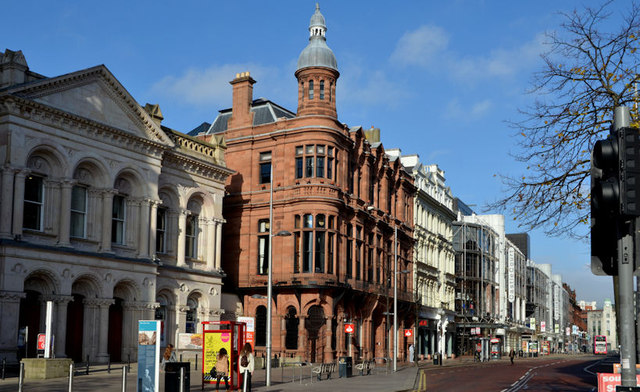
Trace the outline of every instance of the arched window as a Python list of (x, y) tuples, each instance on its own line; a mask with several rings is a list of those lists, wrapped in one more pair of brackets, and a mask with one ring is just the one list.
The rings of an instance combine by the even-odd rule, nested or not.
[(186, 313), (186, 320), (185, 333), (196, 333), (196, 327), (198, 323), (197, 314), (198, 304), (198, 300), (195, 296), (190, 296), (187, 301), (188, 309)]
[(255, 346), (266, 346), (266, 336), (267, 314), (267, 310), (265, 306), (258, 306), (256, 310), (255, 341)]
[(286, 349), (293, 350), (298, 349), (298, 331), (299, 321), (295, 307), (291, 306), (287, 309), (287, 315), (285, 316), (286, 324), (286, 332), (285, 345)]
[(320, 99), (323, 100), (325, 99), (325, 84), (324, 80), (321, 80), (320, 83)]
[(314, 82), (315, 81), (311, 80), (309, 82), (309, 98), (310, 100), (314, 99)]

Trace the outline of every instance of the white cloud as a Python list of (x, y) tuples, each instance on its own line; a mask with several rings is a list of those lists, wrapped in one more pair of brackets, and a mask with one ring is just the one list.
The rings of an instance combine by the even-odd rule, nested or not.
[(376, 105), (382, 105), (390, 107), (395, 107), (401, 104), (405, 100), (409, 98), (408, 90), (403, 86), (395, 82), (382, 70), (372, 70), (371, 68), (360, 66), (359, 64), (347, 62), (342, 72), (345, 76), (340, 78), (338, 82), (339, 89), (337, 95), (338, 107), (365, 105), (369, 106)]
[(399, 40), (394, 51), (391, 56), (392, 61), (405, 65), (428, 66), (434, 63), (439, 56), (438, 55), (446, 50), (449, 42), (449, 38), (445, 30), (437, 26), (428, 25), (424, 25), (413, 31), (405, 33)]
[(463, 122), (481, 118), (490, 111), (493, 106), (492, 101), (487, 99), (476, 102), (461, 102), (457, 97), (449, 101), (445, 109), (444, 116), (445, 118)]
[[(249, 71), (252, 77), (260, 83), (261, 90), (270, 91), (281, 89), (274, 87), (287, 84), (281, 72), (277, 69), (255, 64), (225, 64), (204, 69), (190, 68), (179, 75), (167, 75), (152, 86), (152, 93), (192, 105), (208, 107), (216, 107), (229, 106), (232, 96), (232, 89), (229, 82), (235, 77), (236, 73)], [(293, 88), (295, 93), (295, 81), (289, 83), (293, 83)], [(258, 98), (259, 94), (254, 94), (254, 98)], [(289, 79), (293, 79), (290, 75)]]
[(431, 25), (423, 25), (412, 31), (404, 34), (398, 41), (395, 49), (390, 58), (392, 63), (404, 66), (414, 66), (448, 75), (453, 79), (468, 82), (491, 78), (501, 78), (514, 76), (521, 70), (531, 66), (544, 50), (544, 34), (539, 34), (530, 41), (518, 47), (508, 49), (496, 48), (485, 54), (472, 56), (457, 52), (449, 48), (449, 36), (443, 28)]

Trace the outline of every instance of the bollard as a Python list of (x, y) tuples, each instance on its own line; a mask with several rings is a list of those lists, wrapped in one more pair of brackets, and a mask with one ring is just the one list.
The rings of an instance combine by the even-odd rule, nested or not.
[(109, 375), (111, 371), (111, 366), (110, 355), (108, 357), (108, 366), (107, 371)]
[(89, 375), (89, 355), (87, 355), (86, 360), (86, 375)]
[(131, 355), (129, 352), (128, 357), (128, 369), (130, 369), (131, 363)]
[(72, 362), (69, 366), (69, 371), (68, 388), (68, 392), (72, 392), (73, 390), (73, 382), (74, 366)]
[(24, 373), (24, 363), (21, 362), (20, 364), (19, 371), (19, 387), (18, 392), (23, 392)]
[(180, 354), (180, 362), (183, 362), (183, 356), (184, 355)]
[(180, 371), (179, 386), (179, 392), (185, 392), (184, 389), (184, 376), (185, 378), (184, 369), (185, 371), (184, 367), (180, 367)]
[(2, 380), (6, 379), (5, 378), (6, 359), (7, 358), (3, 358), (2, 363)]
[(126, 392), (127, 382), (126, 375), (127, 377), (127, 367), (125, 364), (122, 368), (122, 392)]
[(197, 372), (198, 368), (198, 354), (196, 354), (195, 357), (195, 369)]

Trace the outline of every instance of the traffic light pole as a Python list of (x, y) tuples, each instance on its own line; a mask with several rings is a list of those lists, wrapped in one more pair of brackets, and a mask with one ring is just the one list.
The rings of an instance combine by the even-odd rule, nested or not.
[(636, 386), (636, 355), (635, 350), (636, 346), (635, 331), (634, 294), (633, 280), (634, 264), (634, 256), (638, 257), (634, 251), (632, 231), (626, 229), (632, 229), (635, 227), (640, 227), (640, 218), (635, 218), (633, 222), (623, 224), (622, 237), (618, 241), (618, 271), (619, 293), (618, 297), (616, 301), (619, 305), (620, 348), (621, 370), (621, 386)]

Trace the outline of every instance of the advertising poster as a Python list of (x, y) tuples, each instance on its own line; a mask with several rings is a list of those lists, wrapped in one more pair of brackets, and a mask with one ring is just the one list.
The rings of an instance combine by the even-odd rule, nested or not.
[(179, 349), (188, 350), (202, 350), (202, 333), (178, 333), (178, 345)]
[(155, 392), (159, 391), (159, 369), (160, 349), (161, 321), (152, 320), (140, 320), (138, 331), (138, 353), (137, 392)]
[(243, 316), (237, 318), (237, 322), (241, 322), (246, 324), (245, 335), (245, 342), (247, 342), (251, 344), (252, 349), (255, 349), (254, 343), (255, 325), (255, 318), (253, 317), (247, 317)]
[[(616, 392), (616, 386), (621, 385), (621, 374), (605, 373), (597, 373), (598, 379), (598, 392)], [(640, 383), (640, 375), (636, 375), (637, 383)]]
[[(216, 367), (217, 359), (218, 354), (221, 348), (224, 348), (228, 354), (229, 361), (231, 357), (231, 331), (208, 331), (204, 334), (203, 347), (203, 369), (202, 367), (205, 382), (215, 383), (217, 381), (211, 375), (211, 370)], [(230, 377), (229, 371), (226, 376)], [(212, 373), (216, 374), (217, 370)], [(221, 380), (221, 384), (225, 382)], [(228, 368), (231, 368), (230, 364)]]

